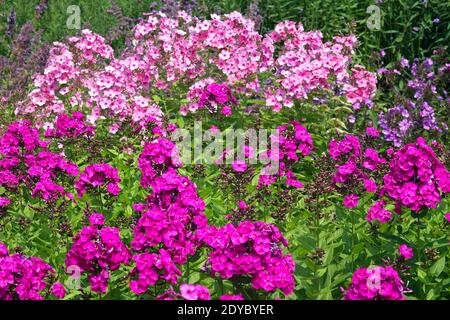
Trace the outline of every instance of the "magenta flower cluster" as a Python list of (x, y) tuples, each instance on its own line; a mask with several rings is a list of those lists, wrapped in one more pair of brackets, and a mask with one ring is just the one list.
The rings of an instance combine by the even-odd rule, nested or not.
[(214, 113), (218, 112), (226, 116), (230, 116), (232, 113), (232, 106), (238, 105), (238, 101), (234, 96), (230, 88), (224, 83), (219, 84), (214, 82), (213, 78), (206, 78), (208, 79), (201, 80), (191, 87), (187, 95), (188, 99), (191, 101), (190, 104), (182, 109), (182, 113), (193, 112), (197, 111), (198, 109), (205, 108), (210, 112)]
[(94, 135), (95, 128), (85, 122), (85, 117), (83, 113), (77, 111), (72, 113), (72, 116), (65, 114), (61, 114), (57, 116), (55, 120), (53, 125), (46, 130), (45, 135), (47, 137), (69, 138), (86, 137)]
[(398, 250), (400, 255), (404, 257), (404, 259), (410, 259), (414, 256), (413, 251), (413, 249), (407, 246), (407, 244), (404, 244), (400, 245)]
[(78, 179), (75, 183), (75, 187), (78, 193), (78, 196), (81, 198), (86, 191), (90, 188), (94, 188), (99, 187), (106, 186), (106, 190), (112, 195), (116, 196), (120, 193), (121, 189), (118, 184), (121, 180), (119, 174), (118, 169), (113, 167), (108, 164), (94, 164), (86, 167), (84, 171), (80, 175)]
[(283, 255), (282, 249), (279, 245), (288, 246), (287, 240), (282, 235), (276, 226), (262, 222), (243, 221), (236, 227), (230, 223), (220, 228), (212, 226), (199, 230), (197, 233), (199, 237), (211, 250), (207, 264), (207, 268), (209, 268), (212, 275), (216, 274), (225, 279), (229, 279), (235, 276), (250, 276), (254, 289), (259, 289), (271, 292), (279, 289), (286, 295), (292, 293), (294, 286), (294, 279), (293, 274), (295, 266), (292, 256), (288, 255)]
[(11, 203), (11, 199), (3, 197), (0, 197), (0, 208), (3, 207), (5, 207)]
[[(195, 235), (195, 231), (207, 225), (207, 219), (203, 212), (205, 207), (204, 201), (198, 196), (196, 186), (186, 177), (179, 175), (176, 170), (181, 165), (174, 143), (164, 138), (160, 138), (145, 145), (144, 150), (139, 158), (139, 167), (142, 173), (141, 186), (152, 188), (152, 193), (148, 196), (145, 204), (134, 204), (134, 209), (142, 213), (133, 231), (134, 238), (131, 242), (131, 247), (136, 251), (145, 253), (137, 254), (132, 258), (136, 261), (136, 268), (133, 273), (138, 279), (131, 281), (131, 290), (138, 294), (144, 293), (148, 287), (160, 279), (175, 283), (181, 274), (175, 264), (185, 264), (190, 255), (194, 255), (199, 244)], [(151, 248), (154, 252), (148, 253)]]
[[(336, 161), (336, 171), (332, 179), (333, 186), (341, 187), (351, 183), (360, 182), (364, 187), (367, 192), (375, 193), (377, 189), (377, 185), (372, 176), (380, 166), (386, 163), (386, 159), (380, 156), (376, 150), (369, 148), (362, 150), (360, 141), (357, 136), (346, 134), (341, 141), (334, 139), (329, 143), (328, 150), (331, 158)], [(344, 205), (347, 207), (355, 207), (358, 195), (351, 194), (344, 197)], [(377, 136), (373, 130), (370, 130), (368, 135), (374, 138)]]
[(204, 287), (206, 286), (198, 285), (187, 284), (184, 284), (180, 285), (180, 293), (182, 297), (186, 300), (211, 300), (210, 294), (208, 288)]
[(23, 300), (43, 300), (44, 298), (45, 291), (49, 286), (49, 278), (54, 272), (52, 267), (39, 258), (35, 257), (31, 257), (29, 258), (21, 254), (16, 253), (10, 255), (6, 246), (0, 241), (0, 300), (12, 300), (16, 299)]
[(390, 266), (383, 267), (382, 265), (369, 268), (361, 268), (355, 271), (352, 278), (352, 282), (346, 292), (345, 290), (344, 300), (405, 300), (404, 293), (403, 282), (400, 278), (396, 270)]
[(394, 154), (390, 164), (390, 170), (383, 178), (384, 183), (380, 193), (381, 195), (386, 194), (396, 202), (397, 208), (404, 206), (414, 211), (418, 211), (424, 208), (436, 208), (437, 204), (441, 201), (441, 193), (446, 193), (450, 192), (450, 174), (431, 148), (422, 137), (419, 137), (415, 144), (408, 144), (404, 146)]
[(366, 216), (366, 220), (371, 223), (373, 220), (377, 220), (382, 223), (386, 223), (387, 222), (391, 219), (392, 215), (390, 211), (386, 209), (385, 210), (386, 203), (384, 200), (381, 200), (377, 201), (370, 207)]
[[(293, 171), (292, 166), (296, 163), (300, 161), (302, 157), (308, 156), (314, 147), (311, 135), (298, 121), (293, 121), (288, 124), (277, 127), (277, 135), (272, 135), (271, 138), (272, 148), (267, 151), (266, 156), (272, 160), (278, 162), (278, 168), (274, 168), (270, 164), (263, 169), (258, 182), (259, 185), (270, 185), (274, 183), (278, 177), (286, 177), (286, 185), (298, 188), (304, 188), (303, 184), (298, 180)], [(272, 170), (277, 171), (273, 174)]]
[(57, 183), (57, 179), (66, 176), (75, 178), (78, 174), (78, 167), (71, 162), (66, 160), (64, 156), (51, 152), (47, 150), (48, 142), (40, 139), (38, 130), (32, 127), (31, 121), (23, 120), (11, 124), (6, 132), (0, 140), (0, 153), (3, 157), (0, 161), (0, 186), (4, 186), (8, 188), (13, 188), (22, 183), (32, 190), (32, 197), (40, 196), (47, 201), (51, 201), (63, 196), (73, 197), (70, 193), (66, 192), (64, 188), (61, 184)]
[(175, 284), (182, 273), (174, 263), (170, 254), (165, 249), (161, 249), (156, 253), (148, 253), (134, 254), (133, 259), (136, 264), (130, 275), (132, 279), (130, 282), (130, 287), (131, 291), (137, 294), (145, 294), (149, 289), (149, 287), (154, 285), (161, 280)]
[(182, 166), (177, 150), (176, 145), (171, 141), (165, 138), (158, 138), (151, 142), (145, 144), (144, 149), (138, 159), (138, 167), (141, 172), (141, 186), (145, 188), (149, 187), (157, 175), (158, 176), (165, 172), (170, 168), (177, 168)]
[(117, 270), (123, 264), (128, 264), (131, 258), (130, 252), (121, 239), (119, 229), (111, 227), (103, 227), (104, 217), (99, 214), (94, 214), (89, 217), (91, 225), (83, 228), (74, 238), (72, 246), (66, 256), (66, 267), (69, 268), (75, 266), (79, 268), (81, 272), (88, 272), (87, 277), (93, 292), (102, 293), (106, 292), (111, 271)]

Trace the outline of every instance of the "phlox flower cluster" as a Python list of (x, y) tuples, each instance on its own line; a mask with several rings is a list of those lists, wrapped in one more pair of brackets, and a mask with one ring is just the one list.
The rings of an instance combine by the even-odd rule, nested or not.
[(400, 147), (402, 143), (407, 136), (409, 131), (413, 124), (411, 119), (411, 115), (407, 108), (402, 105), (398, 105), (389, 109), (386, 113), (380, 111), (379, 118), (379, 123), (382, 132), (384, 136), (387, 141), (393, 142), (395, 147)]
[[(377, 186), (375, 181), (372, 176), (380, 167), (386, 163), (386, 159), (380, 156), (376, 150), (368, 147), (363, 151), (360, 141), (357, 136), (346, 134), (342, 140), (333, 139), (329, 144), (328, 149), (330, 156), (336, 163), (336, 171), (333, 176), (332, 181), (333, 185), (339, 189), (354, 185), (362, 184), (367, 192), (376, 192)], [(351, 203), (350, 198), (354, 199), (358, 195), (352, 194), (347, 197), (345, 202)], [(371, 138), (375, 138), (376, 134), (373, 127), (369, 132)], [(354, 192), (358, 190), (351, 190)]]
[(134, 209), (143, 213), (134, 230), (134, 238), (131, 244), (134, 250), (139, 251), (148, 248), (163, 245), (171, 253), (173, 258), (176, 263), (182, 264), (186, 262), (188, 255), (195, 254), (196, 242), (194, 235), (195, 229), (206, 226), (207, 220), (203, 212), (205, 206), (203, 200), (198, 197), (195, 185), (186, 177), (178, 175), (174, 169), (169, 169), (169, 171), (161, 176), (156, 178), (152, 183), (153, 193), (148, 196), (145, 204), (138, 204), (134, 205)]
[(64, 298), (66, 294), (66, 290), (63, 284), (62, 284), (58, 282), (52, 286), (51, 291), (54, 296), (60, 299)]
[(0, 197), (0, 208), (3, 207), (4, 207), (10, 204), (11, 203), (11, 199), (3, 197)]
[(136, 70), (144, 64), (144, 58), (138, 60), (138, 56), (132, 55), (119, 59), (114, 58), (112, 48), (106, 44), (104, 38), (88, 30), (82, 30), (80, 36), (68, 38), (68, 44), (53, 43), (44, 73), (35, 75), (34, 88), (30, 93), (28, 99), (17, 106), (16, 114), (33, 114), (39, 126), (52, 127), (51, 116), (64, 114), (66, 109), (64, 104), (68, 103), (73, 108), (87, 108), (90, 113), (88, 120), (92, 124), (105, 117), (117, 119), (118, 123), (125, 119), (130, 119), (141, 128), (151, 122), (159, 123), (162, 115), (160, 108), (148, 98), (143, 95), (143, 80)]
[(141, 171), (141, 186), (145, 188), (150, 187), (151, 183), (157, 176), (167, 172), (168, 169), (181, 167), (182, 165), (176, 146), (173, 142), (165, 138), (158, 138), (151, 142), (145, 144), (144, 149), (138, 159), (138, 167)]
[(187, 284), (184, 284), (180, 285), (180, 293), (182, 297), (186, 300), (211, 300), (210, 294), (208, 288), (204, 287), (206, 286), (198, 285)]
[[(102, 37), (88, 30), (82, 30), (80, 36), (68, 38), (68, 44), (53, 43), (44, 73), (34, 76), (34, 87), (27, 99), (16, 107), (16, 114), (34, 114), (39, 126), (52, 127), (51, 116), (65, 113), (65, 104), (78, 109), (86, 108), (90, 113), (88, 120), (93, 124), (106, 117), (117, 120), (116, 127), (120, 127), (121, 122), (128, 119), (141, 128), (151, 123), (160, 124), (163, 114), (160, 108), (149, 93), (165, 93), (180, 82), (191, 88), (179, 98), (189, 101), (181, 108), (182, 114), (206, 106), (214, 108), (220, 107), (220, 112), (226, 115), (232, 114), (231, 106), (237, 103), (231, 91), (264, 98), (268, 106), (278, 112), (283, 106), (292, 107), (295, 99), (305, 99), (309, 93), (325, 88), (336, 90), (342, 87), (342, 92), (356, 108), (369, 103), (375, 89), (376, 77), (361, 66), (351, 67), (351, 56), (356, 43), (355, 36), (342, 37), (337, 36), (326, 42), (319, 31), (305, 32), (302, 25), (289, 21), (278, 24), (273, 31), (262, 37), (256, 30), (254, 22), (236, 11), (222, 16), (212, 15), (210, 20), (192, 17), (181, 10), (176, 18), (170, 18), (161, 13), (150, 14), (147, 19), (140, 22), (133, 28), (132, 46), (123, 52), (120, 58), (115, 58), (112, 49)], [(275, 47), (281, 47), (280, 51), (276, 53)]]
[(160, 87), (167, 87), (170, 83), (201, 78), (212, 67), (219, 71), (227, 79), (227, 83), (231, 84), (255, 74), (262, 63), (267, 60), (258, 48), (261, 44), (262, 36), (255, 31), (254, 22), (237, 12), (233, 12), (222, 16), (212, 15), (210, 20), (203, 20), (190, 16), (182, 10), (175, 19), (169, 18), (159, 13), (149, 15), (148, 19), (138, 24), (134, 29), (135, 38), (139, 41), (135, 47), (136, 51), (144, 55), (149, 62), (147, 71), (153, 84)]
[(61, 114), (56, 117), (54, 125), (52, 128), (47, 128), (45, 135), (46, 137), (69, 138), (75, 138), (82, 137), (93, 136), (95, 128), (89, 125), (85, 122), (85, 117), (83, 113), (77, 111), (73, 112), (71, 116), (66, 114)]
[(274, 169), (271, 165), (264, 167), (259, 179), (258, 185), (270, 185), (274, 183), (278, 177), (285, 177), (287, 185), (297, 188), (303, 188), (303, 184), (297, 179), (293, 171), (293, 165), (301, 160), (302, 157), (308, 156), (314, 147), (311, 135), (299, 122), (293, 121), (288, 124), (277, 127), (277, 135), (271, 135), (271, 142), (274, 147), (267, 151), (266, 156), (273, 161), (276, 160), (279, 165), (275, 174), (267, 174)]
[[(356, 40), (355, 36), (342, 37), (338, 36), (334, 37), (332, 41), (324, 42), (320, 31), (305, 32), (301, 23), (286, 21), (278, 24), (263, 40), (264, 45), (262, 49), (268, 61), (268, 65), (274, 74), (274, 81), (270, 83), (263, 89), (267, 105), (272, 107), (275, 111), (280, 110), (283, 106), (290, 107), (294, 106), (294, 99), (305, 99), (310, 92), (314, 92), (321, 88), (336, 89), (340, 87), (347, 98), (356, 108), (360, 108), (363, 103), (368, 103), (376, 90), (376, 79), (375, 75), (364, 70), (363, 66), (355, 66), (349, 73), (349, 67)], [(281, 47), (279, 54), (275, 57), (274, 53), (276, 45)]]
[(199, 230), (197, 233), (199, 237), (211, 250), (208, 261), (206, 266), (214, 277), (215, 273), (224, 279), (229, 279), (236, 276), (250, 276), (254, 289), (259, 289), (271, 292), (279, 289), (286, 295), (291, 293), (294, 288), (294, 279), (293, 274), (295, 267), (293, 259), (290, 255), (283, 255), (280, 245), (287, 246), (287, 241), (282, 235), (276, 226), (262, 222), (243, 221), (237, 226), (230, 224), (220, 228), (212, 226)]
[(156, 253), (147, 253), (136, 254), (132, 257), (137, 266), (132, 271), (130, 275), (132, 279), (130, 282), (130, 287), (131, 291), (137, 294), (143, 294), (147, 292), (150, 286), (153, 286), (161, 280), (175, 284), (181, 275), (181, 271), (176, 266), (170, 254), (165, 249), (161, 249)]
[(9, 188), (14, 188), (23, 183), (32, 190), (32, 196), (35, 197), (39, 196), (48, 202), (56, 199), (61, 196), (67, 196), (72, 199), (72, 194), (65, 191), (64, 187), (55, 181), (66, 176), (75, 178), (78, 174), (78, 167), (71, 162), (66, 160), (64, 156), (48, 151), (47, 148), (48, 142), (40, 139), (38, 130), (32, 127), (31, 122), (27, 120), (23, 120), (11, 124), (6, 132), (0, 140), (0, 155), (2, 155), (0, 162), (0, 185)]
[(386, 209), (385, 210), (386, 203), (384, 200), (381, 200), (377, 201), (370, 207), (366, 216), (366, 220), (371, 223), (373, 220), (377, 220), (382, 223), (386, 223), (387, 222), (391, 219), (392, 215), (390, 211)]
[(390, 266), (383, 267), (382, 265), (369, 268), (361, 268), (355, 271), (352, 278), (352, 283), (344, 294), (344, 300), (405, 300), (404, 294), (403, 282), (400, 278), (396, 270)]
[(84, 171), (80, 175), (78, 179), (75, 183), (75, 187), (78, 192), (78, 196), (81, 198), (86, 191), (90, 188), (100, 187), (105, 186), (107, 191), (114, 196), (117, 196), (121, 190), (118, 184), (121, 180), (119, 174), (118, 169), (113, 167), (108, 164), (94, 164), (86, 167)]
[(81, 269), (79, 271), (88, 273), (87, 277), (93, 292), (102, 293), (106, 292), (111, 271), (117, 270), (123, 264), (128, 264), (131, 258), (130, 252), (121, 239), (119, 229), (111, 227), (103, 227), (104, 216), (100, 214), (94, 214), (89, 217), (91, 225), (83, 228), (73, 239), (73, 243), (71, 248), (67, 254), (65, 263), (67, 268), (75, 266)]
[(403, 244), (401, 245), (400, 245), (398, 250), (400, 255), (405, 259), (410, 259), (414, 256), (413, 251), (414, 250), (406, 245), (408, 244)]
[[(130, 283), (132, 291), (138, 294), (144, 293), (149, 287), (161, 279), (175, 284), (181, 273), (175, 264), (186, 264), (189, 255), (194, 255), (199, 244), (195, 234), (196, 230), (207, 225), (207, 219), (204, 213), (205, 202), (197, 195), (196, 186), (186, 177), (179, 175), (176, 170), (181, 164), (176, 153), (175, 144), (164, 138), (160, 138), (145, 145), (144, 150), (139, 158), (139, 167), (142, 173), (141, 185), (153, 189), (144, 204), (134, 204), (134, 209), (142, 213), (133, 231), (134, 237), (130, 246), (137, 252), (144, 252), (133, 257), (136, 262), (136, 268), (132, 274), (138, 278)], [(147, 253), (151, 249), (156, 252)]]
[(415, 144), (408, 144), (404, 146), (394, 154), (392, 159), (389, 164), (390, 168), (389, 172), (384, 176), (382, 189), (380, 191), (381, 196), (385, 194), (395, 201), (398, 209), (402, 206), (409, 208), (414, 211), (418, 211), (424, 208), (436, 208), (437, 204), (441, 201), (441, 193), (446, 193), (450, 192), (450, 174), (443, 164), (436, 155), (433, 150), (427, 143), (424, 138), (419, 137)]
[(232, 115), (232, 106), (237, 105), (238, 101), (233, 95), (230, 88), (225, 83), (219, 84), (214, 82), (213, 78), (207, 78), (199, 81), (190, 87), (187, 97), (191, 102), (190, 104), (182, 108), (181, 112), (185, 114), (188, 112), (195, 112), (199, 109), (206, 108), (209, 112), (214, 113), (218, 112), (226, 116)]
[(15, 299), (24, 300), (43, 300), (45, 292), (44, 292), (49, 286), (49, 278), (54, 272), (52, 267), (39, 258), (35, 257), (27, 257), (19, 253), (9, 254), (7, 246), (0, 241), (0, 300), (11, 300)]
[(369, 71), (365, 70), (363, 66), (357, 65), (351, 71), (350, 82), (344, 84), (343, 89), (345, 95), (348, 101), (352, 103), (354, 109), (360, 109), (364, 104), (371, 108), (372, 104), (371, 98), (374, 96), (376, 90), (377, 80), (375, 75)]

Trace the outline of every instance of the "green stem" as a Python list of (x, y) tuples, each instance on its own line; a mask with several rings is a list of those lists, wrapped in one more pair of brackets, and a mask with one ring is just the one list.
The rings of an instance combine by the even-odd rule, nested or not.
[(353, 272), (354, 268), (354, 254), (353, 250), (354, 244), (354, 236), (355, 226), (354, 213), (351, 213), (352, 230), (351, 235), (351, 249), (350, 247), (351, 253), (351, 269)]

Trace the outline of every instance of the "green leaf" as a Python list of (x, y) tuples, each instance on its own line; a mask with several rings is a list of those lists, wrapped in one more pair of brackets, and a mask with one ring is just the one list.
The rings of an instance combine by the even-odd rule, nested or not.
[(439, 276), (442, 272), (444, 270), (445, 264), (446, 259), (445, 256), (435, 262), (430, 269), (430, 273), (436, 276)]

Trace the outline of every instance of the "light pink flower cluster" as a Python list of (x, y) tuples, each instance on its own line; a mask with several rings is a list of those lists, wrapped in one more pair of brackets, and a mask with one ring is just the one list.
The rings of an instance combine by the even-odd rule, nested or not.
[[(216, 79), (226, 78), (226, 85), (235, 85), (237, 90), (253, 95), (259, 94), (266, 99), (266, 104), (276, 110), (280, 110), (283, 106), (292, 107), (295, 99), (305, 99), (309, 93), (321, 88), (344, 87), (344, 92), (355, 105), (369, 100), (374, 93), (376, 80), (374, 74), (366, 71), (360, 66), (356, 66), (350, 71), (351, 58), (356, 42), (355, 36), (341, 37), (334, 37), (333, 41), (324, 42), (321, 32), (305, 32), (302, 25), (289, 21), (278, 24), (273, 31), (263, 37), (255, 31), (254, 22), (235, 12), (222, 16), (212, 15), (210, 20), (201, 20), (180, 12), (177, 19), (171, 19), (159, 14), (150, 15), (147, 20), (137, 25), (134, 30), (138, 43), (135, 47), (136, 52), (145, 56), (145, 60), (151, 62), (146, 68), (147, 81), (152, 81), (154, 86), (164, 88), (175, 82), (190, 82), (194, 79), (202, 79), (192, 85), (187, 98), (190, 103), (182, 112), (198, 110), (196, 98), (201, 94), (198, 90), (218, 80), (204, 77), (213, 69)], [(259, 78), (264, 73), (271, 75), (269, 81), (261, 82)], [(275, 52), (275, 47), (280, 47), (279, 52)]]
[(106, 185), (106, 190), (111, 194), (115, 196), (119, 194), (121, 190), (118, 184), (121, 180), (119, 174), (118, 169), (113, 167), (108, 164), (94, 164), (86, 167), (84, 171), (80, 175), (78, 179), (75, 183), (75, 187), (78, 192), (78, 196), (81, 198), (86, 191), (90, 188), (100, 187)]
[[(375, 89), (375, 76), (360, 66), (351, 67), (351, 57), (356, 41), (354, 36), (334, 37), (333, 41), (325, 42), (319, 31), (305, 32), (302, 25), (289, 21), (278, 24), (273, 31), (262, 37), (256, 30), (254, 22), (235, 12), (221, 16), (212, 15), (210, 20), (194, 18), (183, 12), (179, 12), (178, 17), (171, 19), (160, 13), (150, 14), (147, 19), (136, 25), (133, 31), (132, 46), (123, 52), (120, 58), (114, 58), (113, 51), (102, 37), (84, 29), (79, 37), (68, 37), (68, 44), (54, 43), (44, 72), (35, 76), (34, 87), (27, 100), (17, 106), (16, 112), (22, 114), (34, 113), (42, 126), (48, 120), (51, 126), (51, 115), (64, 113), (66, 103), (75, 108), (86, 108), (90, 111), (89, 120), (92, 124), (104, 117), (116, 119), (119, 126), (122, 120), (129, 119), (142, 128), (150, 123), (160, 124), (163, 115), (161, 109), (152, 99), (154, 93), (163, 92), (180, 83), (191, 88), (188, 94), (182, 93), (181, 99), (186, 99), (195, 112), (198, 95), (192, 93), (206, 85), (225, 86), (229, 89), (265, 99), (267, 105), (278, 111), (284, 106), (292, 107), (295, 99), (304, 99), (312, 92), (318, 91), (322, 88), (337, 90), (342, 87), (345, 95), (356, 107), (370, 99)], [(229, 103), (222, 108), (222, 113), (229, 114), (231, 110)], [(189, 108), (183, 107), (181, 111), (186, 112)], [(275, 47), (281, 48), (277, 53)]]
[[(283, 106), (290, 107), (294, 106), (294, 99), (305, 99), (310, 92), (320, 87), (329, 87), (328, 79), (333, 73), (338, 81), (343, 81), (348, 75), (346, 69), (349, 62), (349, 57), (341, 54), (344, 46), (338, 46), (333, 49), (331, 43), (325, 44), (322, 39), (321, 31), (304, 32), (303, 25), (292, 21), (286, 21), (278, 24), (273, 31), (268, 34), (264, 40), (265, 47), (268, 47), (269, 64), (273, 69), (276, 79), (273, 84), (268, 86), (265, 93), (267, 105), (271, 107), (276, 111), (280, 110)], [(275, 46), (279, 46), (281, 49), (278, 57), (274, 57)]]
[(119, 229), (110, 227), (103, 227), (104, 216), (98, 214), (90, 215), (91, 226), (84, 227), (73, 239), (73, 244), (66, 256), (66, 264), (67, 268), (77, 265), (81, 272), (87, 272), (90, 285), (93, 292), (102, 293), (106, 292), (111, 271), (115, 271), (123, 264), (128, 264), (132, 255), (121, 239)]
[(355, 271), (352, 278), (352, 282), (346, 292), (345, 290), (344, 300), (405, 300), (404, 293), (403, 283), (395, 269), (390, 266), (382, 267), (381, 265), (369, 268), (361, 268)]
[(62, 43), (54, 43), (44, 72), (35, 76), (34, 84), (35, 88), (30, 92), (28, 99), (17, 106), (16, 113), (23, 114), (33, 113), (38, 122), (38, 126), (53, 127), (51, 116), (65, 113), (67, 103), (72, 108), (82, 109), (87, 108), (90, 112), (88, 119), (93, 125), (101, 117), (115, 118), (119, 121), (127, 119), (131, 119), (134, 123), (142, 127), (151, 122), (160, 123), (162, 113), (160, 109), (150, 98), (143, 96), (145, 79), (142, 79), (142, 73), (136, 70), (144, 65), (145, 58), (139, 55), (131, 54), (121, 59), (115, 59), (111, 48), (102, 37), (84, 29), (79, 37), (70, 37), (67, 45)]
[(306, 128), (296, 121), (293, 121), (288, 124), (277, 127), (277, 135), (272, 135), (271, 138), (272, 148), (268, 150), (266, 156), (271, 159), (271, 162), (277, 161), (279, 167), (278, 167), (275, 174), (267, 174), (274, 169), (272, 165), (267, 166), (263, 169), (258, 182), (259, 185), (270, 185), (274, 183), (278, 177), (285, 177), (287, 185), (297, 188), (303, 188), (303, 184), (295, 177), (292, 166), (299, 161), (303, 157), (309, 155), (313, 148), (314, 148), (312, 138)]
[(402, 206), (407, 207), (414, 211), (418, 211), (424, 208), (436, 208), (437, 204), (441, 201), (441, 193), (446, 193), (450, 192), (450, 173), (436, 155), (433, 150), (422, 137), (419, 137), (415, 144), (407, 144), (395, 153), (390, 163), (390, 170), (383, 178), (384, 183), (380, 193), (381, 195), (386, 194), (395, 201), (398, 209)]
[(210, 269), (212, 275), (218, 274), (222, 278), (227, 279), (237, 276), (247, 276), (251, 277), (252, 285), (255, 289), (259, 289), (271, 292), (280, 289), (286, 295), (291, 293), (294, 288), (294, 279), (293, 274), (295, 267), (293, 259), (290, 255), (283, 255), (280, 245), (288, 246), (287, 240), (282, 235), (276, 226), (262, 222), (257, 222), (243, 221), (236, 227), (229, 223), (220, 229), (212, 225), (200, 230), (196, 233), (204, 243), (212, 249), (206, 266)]
[(350, 81), (344, 84), (343, 89), (345, 95), (348, 101), (352, 103), (355, 110), (360, 109), (363, 105), (372, 106), (371, 100), (375, 94), (377, 81), (375, 74), (365, 70), (363, 66), (357, 65), (351, 71)]
[(18, 253), (10, 255), (6, 246), (6, 245), (0, 242), (0, 300), (12, 300), (16, 299), (23, 300), (43, 300), (44, 291), (49, 287), (49, 276), (55, 272), (52, 267), (39, 258), (35, 257), (30, 257), (30, 258)]
[(8, 188), (14, 188), (18, 186), (22, 183), (32, 190), (32, 197), (40, 196), (47, 201), (51, 201), (63, 196), (67, 196), (73, 198), (71, 194), (65, 191), (64, 187), (56, 181), (59, 179), (63, 180), (65, 176), (69, 176), (74, 177), (78, 175), (78, 167), (74, 164), (66, 160), (64, 156), (47, 151), (48, 142), (40, 139), (38, 130), (32, 127), (31, 122), (27, 120), (23, 120), (11, 124), (6, 132), (0, 139), (0, 153), (3, 157), (0, 161), (0, 186), (4, 186)]
[(137, 52), (142, 53), (149, 62), (148, 73), (155, 85), (160, 87), (164, 87), (173, 82), (199, 78), (206, 74), (208, 67), (213, 66), (226, 77), (228, 83), (234, 83), (256, 73), (264, 57), (258, 48), (261, 44), (262, 37), (255, 30), (253, 21), (246, 18), (236, 11), (223, 16), (211, 15), (211, 20), (201, 20), (190, 16), (184, 12), (179, 12), (178, 17), (174, 20), (159, 13), (150, 15), (147, 20), (140, 23), (134, 28), (135, 38), (140, 41), (135, 48)]

